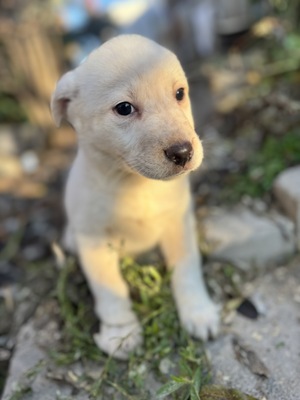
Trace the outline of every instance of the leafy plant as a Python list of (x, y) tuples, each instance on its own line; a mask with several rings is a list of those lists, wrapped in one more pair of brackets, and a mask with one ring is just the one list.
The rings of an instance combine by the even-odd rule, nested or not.
[(194, 393), (201, 383), (209, 379), (209, 366), (206, 359), (201, 342), (192, 340), (180, 326), (171, 293), (170, 284), (170, 275), (164, 272), (162, 268), (149, 265), (143, 266), (126, 257), (120, 265), (125, 278), (129, 284), (133, 300), (133, 306), (143, 326), (144, 338), (144, 348), (132, 355), (127, 362), (119, 362), (103, 354), (93, 342), (92, 335), (93, 326), (97, 321), (90, 311), (92, 307), (91, 299), (85, 282), (73, 258), (69, 258), (60, 273), (56, 290), (56, 294), (60, 307), (63, 329), (63, 339), (61, 347), (58, 351), (52, 353), (57, 363), (64, 364), (70, 364), (79, 360), (85, 361), (92, 360), (103, 364), (101, 375), (98, 379), (89, 383), (88, 390), (92, 399), (96, 399), (108, 386), (112, 387), (126, 399), (133, 399), (140, 400), (149, 398), (149, 388), (145, 388), (145, 379), (149, 373), (153, 374), (156, 380), (165, 380), (169, 373), (162, 373), (159, 368), (163, 360), (168, 360), (174, 372), (180, 371), (176, 378), (178, 383), (185, 383), (183, 391), (189, 390), (189, 393)]
[(231, 176), (232, 182), (231, 191), (237, 199), (243, 195), (248, 195), (252, 197), (258, 197), (262, 196), (271, 189), (274, 180), (279, 173), (290, 166), (300, 162), (300, 131), (296, 130), (288, 133), (284, 136), (280, 138), (268, 137), (261, 150), (250, 157), (246, 170), (243, 174), (236, 174)]
[(9, 95), (2, 93), (0, 93), (0, 118), (1, 122), (5, 122), (9, 123), (14, 122), (19, 123), (17, 122), (22, 122), (26, 121), (26, 117), (24, 111), (18, 102), (15, 98)]
[(181, 374), (176, 376), (171, 376), (171, 380), (161, 387), (157, 393), (157, 399), (163, 399), (170, 395), (177, 395), (179, 399), (188, 400), (200, 400), (200, 389), (211, 380), (209, 369), (209, 364), (204, 352), (202, 352), (200, 356), (196, 357), (197, 350), (192, 343), (185, 349), (182, 349), (180, 353), (181, 357), (179, 364), (181, 372)]
[(64, 351), (54, 352), (52, 354), (58, 363), (64, 364), (68, 364), (80, 359), (88, 359), (98, 361), (101, 359), (101, 353), (95, 345), (91, 334), (95, 319), (91, 311), (90, 302), (80, 300), (89, 298), (88, 291), (86, 286), (81, 278), (76, 287), (69, 285), (71, 279), (77, 272), (77, 268), (75, 259), (70, 257), (66, 260), (66, 265), (61, 269), (57, 283), (56, 294), (60, 307), (60, 312), (63, 323), (64, 342), (63, 347)]
[[(181, 328), (177, 315), (171, 293), (170, 284), (170, 274), (166, 273), (161, 266), (141, 265), (130, 258), (123, 259), (121, 263), (121, 270), (130, 287), (134, 308), (143, 326), (144, 338), (143, 348), (131, 355), (128, 361), (122, 362), (106, 356), (97, 348), (92, 339), (92, 332), (94, 324), (99, 324), (92, 312), (92, 300), (85, 281), (74, 259), (70, 257), (65, 260), (65, 267), (61, 269), (57, 283), (56, 294), (60, 306), (63, 329), (63, 339), (61, 347), (54, 355), (54, 359), (61, 364), (70, 364), (79, 360), (84, 363), (88, 361), (100, 364), (99, 375), (94, 377), (84, 375), (80, 377), (81, 386), (87, 391), (91, 400), (96, 400), (104, 398), (112, 398), (112, 388), (121, 399), (130, 400), (167, 399), (178, 400), (256, 400), (237, 391), (211, 385), (211, 379), (210, 365), (201, 342), (194, 340)], [(154, 381), (162, 383), (158, 391), (154, 392), (153, 388), (149, 387), (149, 375), (153, 375)], [(232, 271), (228, 270), (228, 274), (232, 276)], [(167, 364), (168, 368), (161, 368)]]

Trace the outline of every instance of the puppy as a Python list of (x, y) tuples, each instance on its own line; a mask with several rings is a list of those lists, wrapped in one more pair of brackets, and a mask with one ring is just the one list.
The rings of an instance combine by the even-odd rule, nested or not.
[(91, 53), (81, 65), (61, 78), (52, 97), (51, 106), (54, 120), (58, 126), (64, 118), (73, 126), (78, 135), (78, 153), (71, 169), (66, 188), (65, 200), (68, 222), (65, 238), (66, 245), (78, 254), (82, 267), (95, 301), (95, 311), (101, 322), (100, 332), (94, 336), (99, 349), (117, 358), (124, 359), (143, 341), (141, 327), (132, 309), (128, 288), (119, 270), (119, 259), (124, 253), (137, 254), (159, 245), (168, 268), (172, 270), (172, 289), (182, 326), (193, 336), (204, 340), (217, 334), (219, 321), (217, 306), (210, 299), (203, 281), (189, 186), (188, 173), (200, 166), (203, 156), (202, 145), (195, 131), (188, 91), (188, 83), (179, 61), (173, 53), (152, 41), (137, 35), (122, 35), (107, 42)]

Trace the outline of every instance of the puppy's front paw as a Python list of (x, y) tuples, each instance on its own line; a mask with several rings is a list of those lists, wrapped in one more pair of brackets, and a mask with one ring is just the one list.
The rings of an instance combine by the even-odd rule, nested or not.
[(187, 330), (190, 335), (196, 338), (204, 340), (208, 340), (210, 337), (213, 338), (218, 334), (220, 321), (219, 314), (219, 307), (210, 300), (208, 300), (203, 304), (194, 304), (189, 308), (186, 304), (180, 311), (179, 309), (179, 314), (182, 326)]
[(110, 355), (114, 357), (119, 359), (124, 360), (128, 359), (130, 353), (135, 350), (138, 346), (142, 344), (142, 330), (138, 320), (131, 323), (124, 325), (109, 325), (102, 323), (100, 332), (94, 335), (94, 339), (97, 345), (101, 350)]

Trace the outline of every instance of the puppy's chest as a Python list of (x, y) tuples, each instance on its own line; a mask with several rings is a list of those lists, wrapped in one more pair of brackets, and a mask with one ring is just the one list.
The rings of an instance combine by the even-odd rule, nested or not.
[(120, 226), (127, 225), (137, 230), (152, 229), (163, 224), (176, 210), (176, 206), (162, 198), (157, 199), (150, 196), (144, 195), (133, 197), (127, 196), (118, 200), (113, 215), (112, 224)]
[(184, 212), (185, 204), (185, 197), (183, 192), (181, 199), (162, 193), (155, 194), (150, 192), (134, 193), (129, 193), (124, 196), (120, 197), (117, 202), (108, 228), (111, 234), (118, 240), (124, 242), (129, 251), (141, 251), (152, 246), (157, 243), (164, 231), (167, 225), (171, 224), (175, 216)]

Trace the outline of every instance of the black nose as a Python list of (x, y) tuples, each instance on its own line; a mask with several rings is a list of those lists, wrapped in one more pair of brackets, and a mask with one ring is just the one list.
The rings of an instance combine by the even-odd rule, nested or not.
[(175, 164), (184, 167), (187, 162), (190, 161), (193, 155), (193, 150), (192, 146), (190, 142), (185, 142), (181, 143), (177, 143), (164, 150), (166, 157)]

